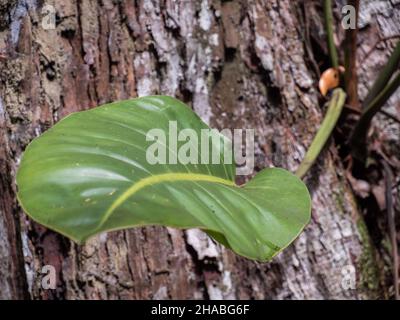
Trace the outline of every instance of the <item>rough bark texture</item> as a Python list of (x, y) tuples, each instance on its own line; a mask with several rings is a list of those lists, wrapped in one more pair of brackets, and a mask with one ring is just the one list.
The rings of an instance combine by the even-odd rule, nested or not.
[[(90, 108), (106, 102), (138, 96), (161, 93), (176, 96), (191, 105), (202, 118), (216, 128), (256, 128), (256, 165), (258, 169), (272, 165), (296, 170), (323, 117), (316, 87), (318, 76), (317, 63), (326, 58), (320, 6), (315, 2), (264, 0), (238, 1), (176, 0), (97, 1), (93, 0), (45, 1), (55, 7), (57, 14), (56, 30), (44, 30), (41, 25), (43, 1), (25, 0), (0, 0), (0, 47), (2, 51), (0, 82), (0, 298), (66, 299), (164, 299), (202, 299), (253, 298), (258, 299), (345, 298), (352, 299), (385, 297), (386, 288), (382, 283), (375, 252), (333, 144), (327, 148), (307, 179), (313, 201), (312, 221), (295, 243), (268, 264), (255, 263), (239, 257), (215, 244), (200, 231), (192, 230), (183, 232), (168, 228), (152, 227), (103, 234), (81, 247), (31, 221), (18, 206), (16, 199), (15, 174), (21, 154), (30, 140), (71, 112)], [(393, 1), (376, 1), (361, 9), (367, 16), (367, 26), (360, 31), (360, 38), (386, 34), (399, 19), (400, 7)], [(53, 265), (57, 272), (57, 290), (41, 289), (41, 267), (47, 264)], [(356, 273), (356, 289), (347, 289), (342, 286), (343, 267), (354, 266)], [(382, 21), (380, 11), (373, 11), (384, 3), (390, 12)], [(359, 80), (363, 83), (371, 82), (374, 72)], [(378, 52), (370, 56), (380, 61)]]

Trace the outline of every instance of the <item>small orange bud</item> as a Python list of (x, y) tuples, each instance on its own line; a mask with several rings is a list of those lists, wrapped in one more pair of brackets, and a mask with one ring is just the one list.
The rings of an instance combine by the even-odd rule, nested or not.
[(324, 71), (321, 76), (319, 82), (319, 89), (322, 95), (325, 97), (329, 90), (333, 89), (339, 86), (340, 80), (339, 73), (343, 73), (346, 69), (342, 66), (337, 67), (339, 68), (330, 68)]

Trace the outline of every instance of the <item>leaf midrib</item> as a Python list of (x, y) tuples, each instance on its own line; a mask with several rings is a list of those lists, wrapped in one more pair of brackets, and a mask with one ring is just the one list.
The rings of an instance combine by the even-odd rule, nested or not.
[(111, 205), (107, 210), (105, 214), (102, 219), (101, 219), (97, 228), (99, 231), (107, 221), (116, 209), (120, 206), (129, 198), (144, 188), (157, 184), (164, 182), (189, 181), (197, 182), (202, 181), (215, 183), (219, 183), (225, 185), (232, 186), (236, 186), (235, 182), (233, 181), (214, 176), (204, 174), (184, 173), (164, 173), (166, 174), (153, 175), (142, 179), (136, 182), (130, 187), (121, 194)]

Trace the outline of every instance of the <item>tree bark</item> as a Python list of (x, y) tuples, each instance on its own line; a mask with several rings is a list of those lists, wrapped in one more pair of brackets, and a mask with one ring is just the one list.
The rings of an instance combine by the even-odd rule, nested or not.
[[(324, 111), (317, 91), (318, 71), (315, 66), (326, 56), (320, 5), (316, 2), (265, 0), (238, 1), (182, 0), (97, 1), (93, 0), (44, 1), (56, 9), (56, 29), (43, 29), (42, 1), (20, 0), (0, 0), (0, 48), (5, 58), (1, 58), (0, 121), (0, 298), (65, 299), (315, 299), (364, 299), (385, 297), (386, 289), (382, 283), (375, 251), (340, 162), (336, 148), (331, 141), (308, 177), (307, 183), (313, 199), (312, 221), (294, 244), (269, 263), (256, 263), (237, 256), (213, 242), (198, 230), (179, 231), (171, 228), (153, 227), (140, 228), (103, 234), (80, 246), (30, 220), (16, 203), (15, 173), (22, 153), (30, 141), (69, 113), (94, 107), (107, 102), (151, 94), (165, 94), (175, 96), (189, 104), (201, 118), (215, 128), (254, 128), (256, 132), (256, 166), (257, 170), (273, 165), (295, 171), (321, 122)], [(47, 291), (41, 287), (42, 267), (48, 264), (55, 266), (57, 277), (57, 289)], [(343, 286), (345, 270), (355, 270), (355, 288)], [(369, 23), (375, 28), (374, 33), (381, 34), (387, 26), (376, 23), (380, 16), (372, 14)], [(367, 37), (371, 29), (360, 30), (360, 37)], [(399, 14), (400, 8), (393, 4), (393, 11)], [(307, 25), (311, 31), (311, 40), (307, 35)]]

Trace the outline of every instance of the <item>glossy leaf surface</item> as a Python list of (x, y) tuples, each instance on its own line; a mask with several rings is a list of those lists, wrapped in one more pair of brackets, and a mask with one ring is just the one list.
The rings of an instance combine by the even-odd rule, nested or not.
[[(176, 99), (165, 96), (151, 96), (109, 104), (89, 110), (69, 115), (30, 144), (24, 153), (17, 176), (19, 201), (28, 215), (38, 222), (80, 243), (89, 237), (105, 231), (148, 225), (161, 225), (179, 228), (201, 228), (214, 238), (240, 255), (262, 261), (270, 259), (294, 240), (310, 219), (310, 198), (307, 189), (300, 179), (282, 169), (264, 169), (244, 186), (237, 186), (234, 182), (235, 165), (222, 163), (210, 164), (150, 164), (146, 156), (146, 150), (156, 142), (145, 138), (151, 129), (158, 128), (166, 132), (167, 155), (173, 158), (183, 145), (194, 147), (201, 161), (200, 141), (178, 141), (177, 149), (170, 148), (169, 133), (171, 121), (176, 122), (178, 133), (183, 129), (193, 129), (200, 138), (202, 129), (209, 129), (191, 109)], [(218, 153), (221, 160), (226, 159), (223, 146), (229, 146), (231, 141), (215, 131), (209, 145), (210, 159), (213, 151)]]

